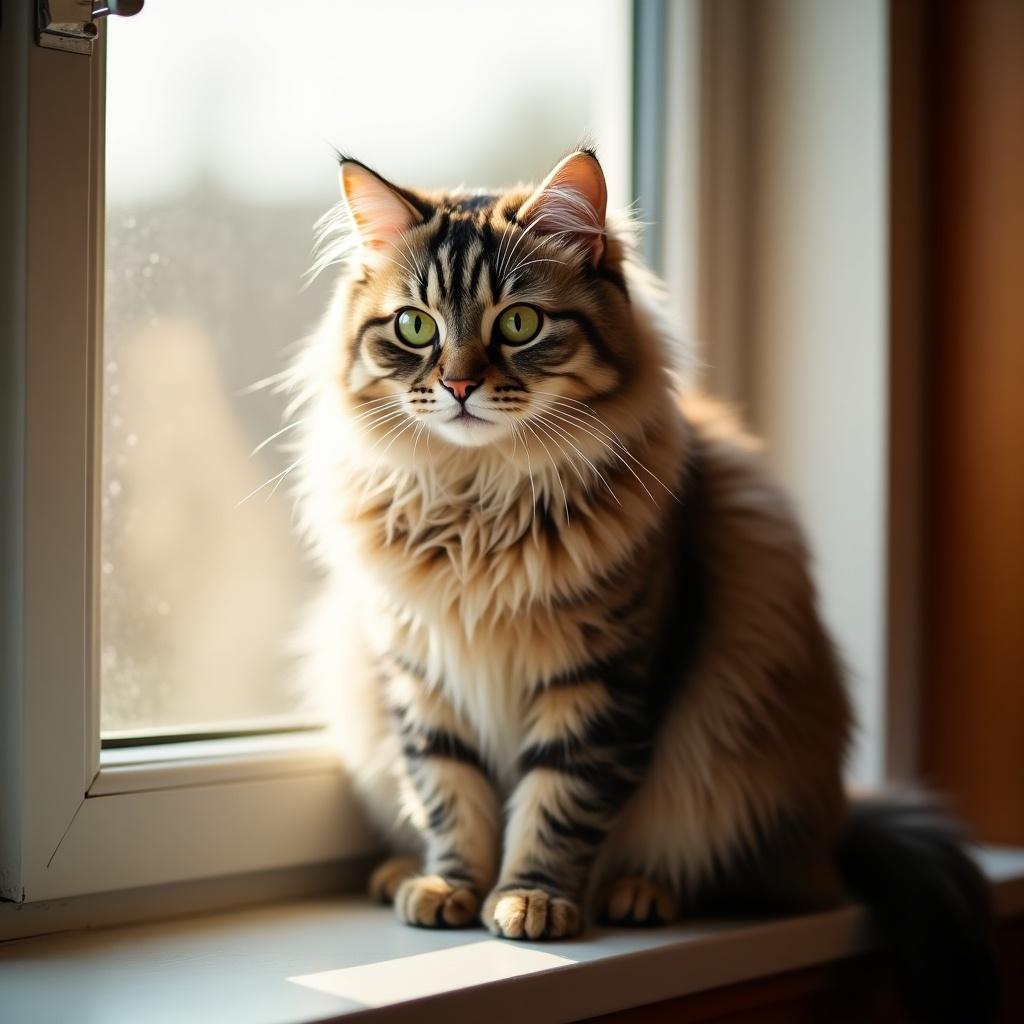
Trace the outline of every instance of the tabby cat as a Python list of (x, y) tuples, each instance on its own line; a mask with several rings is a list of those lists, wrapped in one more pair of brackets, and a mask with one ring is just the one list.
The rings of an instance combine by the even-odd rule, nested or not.
[[(323, 224), (318, 269), (342, 265), (334, 302), (294, 369), (297, 407), (304, 407), (300, 498), (304, 524), (327, 570), (327, 585), (305, 633), (309, 685), (325, 700), (356, 785), (397, 857), (378, 868), (370, 888), (407, 923), (427, 927), (484, 926), (507, 939), (555, 939), (580, 933), (590, 912), (614, 924), (655, 925), (700, 912), (807, 910), (834, 906), (850, 891), (875, 904), (903, 961), (907, 996), (922, 1019), (983, 1020), (988, 1015), (985, 887), (951, 827), (925, 805), (889, 801), (849, 804), (841, 776), (852, 718), (836, 653), (818, 614), (805, 541), (788, 502), (765, 473), (754, 444), (722, 409), (686, 391), (686, 358), (660, 320), (658, 288), (635, 257), (628, 223), (606, 219), (606, 183), (594, 152), (579, 149), (560, 161), (538, 188), (428, 193), (394, 186), (357, 160), (341, 158), (342, 204)], [(921, 972), (937, 968), (948, 976), (921, 985)], [(911, 933), (930, 949), (906, 949)]]

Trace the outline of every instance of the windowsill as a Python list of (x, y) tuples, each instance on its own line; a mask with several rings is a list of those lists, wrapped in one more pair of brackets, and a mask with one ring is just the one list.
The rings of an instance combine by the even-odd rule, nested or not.
[[(221, 1024), (304, 1024), (340, 1019), (386, 1021), (530, 1020), (532, 1024), (573, 1020), (841, 959), (867, 948), (862, 910), (852, 906), (817, 915), (752, 923), (693, 922), (655, 931), (595, 929), (578, 941), (545, 944), (500, 942), (479, 931), (427, 931), (397, 925), (390, 910), (351, 896), (291, 902), (262, 908), (156, 924), (18, 940), (0, 945), (0, 986), (5, 1024), (46, 1020), (103, 1021), (107, 1024), (216, 1019)], [(1001, 918), (1024, 914), (1024, 851), (992, 850), (983, 855)]]

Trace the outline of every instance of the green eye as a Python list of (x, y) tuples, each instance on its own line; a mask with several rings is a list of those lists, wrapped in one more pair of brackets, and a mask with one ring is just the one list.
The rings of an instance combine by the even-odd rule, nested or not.
[(423, 347), (432, 343), (435, 339), (438, 333), (436, 321), (428, 314), (418, 309), (406, 309), (399, 313), (396, 322), (396, 330), (400, 339), (407, 344), (414, 347)]
[(523, 344), (532, 340), (540, 330), (541, 322), (541, 313), (533, 307), (526, 305), (515, 305), (507, 309), (500, 314), (497, 322), (499, 331), (504, 341), (510, 344)]

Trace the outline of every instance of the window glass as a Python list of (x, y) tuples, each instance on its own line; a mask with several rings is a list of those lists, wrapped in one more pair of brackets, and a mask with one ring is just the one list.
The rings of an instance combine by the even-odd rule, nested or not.
[(102, 727), (105, 733), (265, 724), (295, 715), (299, 696), (291, 687), (287, 645), (313, 581), (292, 531), (287, 434), (253, 454), (258, 445), (281, 427), (282, 398), (250, 385), (277, 372), (327, 304), (328, 274), (302, 292), (315, 219), (337, 199), (332, 145), (358, 156), (400, 183), (424, 185), (500, 185), (538, 177), (586, 132), (596, 140), (609, 178), (613, 205), (628, 202), (630, 115), (630, 5), (623, 0), (522, 0), (513, 6), (449, 0), (374, 3), (306, 0), (264, 9), (235, 0), (150, 0), (137, 18), (108, 20), (106, 154), (106, 275), (103, 400), (101, 610)]

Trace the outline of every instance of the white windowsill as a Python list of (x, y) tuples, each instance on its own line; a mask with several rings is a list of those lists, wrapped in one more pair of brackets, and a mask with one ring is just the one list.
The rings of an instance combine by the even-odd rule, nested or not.
[(147, 745), (102, 751), (101, 769), (88, 790), (91, 797), (239, 781), (340, 770), (336, 749), (329, 744), (321, 732), (297, 733)]
[[(862, 913), (856, 906), (811, 916), (753, 923), (688, 923), (657, 931), (595, 929), (578, 941), (545, 944), (501, 942), (478, 930), (438, 932), (401, 927), (389, 911), (357, 897), (310, 900), (159, 924), (49, 936), (0, 944), (0, 1006), (5, 1024), (69, 1020), (121, 1024), (214, 1020), (221, 1024), (305, 1024), (335, 1020), (478, 1022), (564, 1022), (848, 957), (866, 947)], [(1024, 914), (1024, 851), (992, 850), (983, 855), (1000, 917)]]

